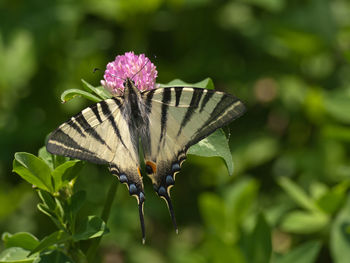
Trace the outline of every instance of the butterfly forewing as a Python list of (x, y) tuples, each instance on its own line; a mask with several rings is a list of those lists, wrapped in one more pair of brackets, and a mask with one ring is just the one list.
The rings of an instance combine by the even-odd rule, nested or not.
[(114, 139), (115, 135), (106, 133), (104, 131), (109, 124), (107, 119), (115, 116), (115, 117), (119, 118), (120, 113), (117, 105), (113, 99), (110, 99), (93, 105), (85, 109), (60, 126), (59, 128), (52, 132), (48, 140), (47, 147), (48, 151), (54, 154), (62, 155), (83, 160), (86, 160), (97, 163), (108, 163), (112, 161), (115, 153), (112, 149), (113, 149), (118, 141)]
[(142, 181), (139, 174), (139, 169), (138, 140), (130, 129), (128, 122), (123, 113), (123, 101), (119, 98), (114, 98), (99, 102), (85, 109), (63, 124), (50, 135), (47, 144), (47, 150), (51, 153), (89, 161), (100, 164), (109, 164), (113, 173), (119, 177), (120, 174), (126, 175), (128, 184), (135, 183), (140, 190), (143, 189)]
[(146, 153), (145, 154), (150, 160), (155, 161), (165, 159), (163, 154), (166, 153), (166, 156), (177, 156), (179, 152), (185, 151), (192, 145), (198, 142), (209, 135), (217, 129), (237, 118), (244, 113), (245, 109), (243, 103), (233, 96), (225, 93), (206, 89), (174, 87), (175, 88), (166, 88), (149, 91), (143, 93), (143, 98), (149, 106), (149, 124), (147, 138), (144, 138), (143, 142)]

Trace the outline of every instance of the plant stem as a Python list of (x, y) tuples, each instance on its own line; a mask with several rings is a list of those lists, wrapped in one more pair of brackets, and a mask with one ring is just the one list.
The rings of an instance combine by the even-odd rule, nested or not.
[[(111, 207), (115, 197), (118, 185), (118, 180), (115, 179), (117, 178), (113, 178), (112, 182), (108, 191), (107, 197), (104, 206), (101, 216), (102, 220), (107, 224), (108, 219), (110, 214)], [(93, 263), (96, 256), (96, 253), (102, 237), (98, 237), (98, 238), (93, 239), (87, 252), (87, 258), (89, 263)]]

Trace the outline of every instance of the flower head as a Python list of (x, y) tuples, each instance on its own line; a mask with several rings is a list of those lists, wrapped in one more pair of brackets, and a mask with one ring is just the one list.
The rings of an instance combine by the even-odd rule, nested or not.
[(132, 52), (127, 52), (123, 55), (120, 55), (115, 58), (115, 60), (107, 64), (104, 76), (104, 80), (101, 80), (101, 84), (107, 89), (114, 95), (122, 95), (124, 90), (124, 86), (123, 84), (126, 78), (131, 78), (134, 82), (137, 88), (141, 91), (149, 90), (155, 88), (155, 81), (158, 73), (155, 66), (144, 54), (136, 55)]

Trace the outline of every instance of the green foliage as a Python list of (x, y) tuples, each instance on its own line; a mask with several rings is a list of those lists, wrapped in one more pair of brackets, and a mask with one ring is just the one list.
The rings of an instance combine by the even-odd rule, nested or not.
[(80, 96), (90, 100), (94, 102), (98, 102), (101, 100), (96, 96), (88, 92), (82, 90), (76, 89), (69, 89), (62, 93), (61, 98), (62, 102), (64, 103), (78, 96)]
[(269, 262), (271, 257), (272, 250), (271, 237), (271, 229), (263, 215), (260, 214), (257, 219), (257, 221), (253, 231), (247, 238), (245, 241), (245, 250), (246, 254), (247, 262), (260, 263)]
[(2, 235), (2, 239), (6, 248), (17, 247), (23, 248), (23, 249), (31, 251), (32, 250), (39, 245), (39, 242), (37, 238), (31, 234), (26, 232), (20, 232), (15, 234), (5, 233)]
[(76, 241), (85, 240), (93, 238), (99, 237), (109, 232), (109, 231), (104, 221), (100, 218), (96, 216), (89, 216), (83, 220), (77, 228), (76, 232), (73, 236), (73, 240)]
[(330, 224), (331, 216), (337, 211), (346, 198), (346, 192), (349, 187), (349, 183), (347, 181), (339, 184), (330, 189), (323, 189), (321, 185), (315, 183), (312, 185), (315, 193), (314, 197), (309, 196), (296, 184), (289, 179), (281, 176), (278, 181), (281, 187), (284, 188), (287, 193), (303, 210), (298, 210), (292, 211), (286, 214), (283, 219), (280, 226), (282, 229), (288, 232), (303, 234), (308, 234), (322, 232)]
[(9, 263), (7, 262), (15, 263), (29, 263), (34, 262), (35, 258), (35, 255), (29, 256), (29, 251), (19, 247), (12, 247), (5, 250), (0, 253), (0, 262), (3, 263)]
[(295, 262), (306, 263), (310, 263), (315, 262), (315, 261), (320, 250), (321, 246), (319, 241), (309, 241), (304, 244), (300, 245), (293, 250), (289, 252), (283, 256), (276, 256), (272, 262), (275, 263), (291, 263)]
[[(205, 248), (202, 253), (216, 262), (230, 262), (234, 257), (239, 262), (268, 262), (272, 252), (271, 243), (271, 230), (263, 215), (259, 214), (256, 215), (253, 210), (256, 196), (258, 191), (258, 186), (256, 180), (244, 180), (229, 188), (223, 199), (211, 193), (205, 193), (200, 196), (200, 210), (205, 224), (208, 229), (208, 235), (205, 239), (205, 243), (213, 248), (206, 250)], [(250, 222), (254, 225), (252, 229), (246, 225), (247, 221), (252, 215), (257, 222)]]
[(54, 192), (54, 187), (51, 181), (51, 173), (50, 168), (46, 165), (44, 161), (37, 157), (31, 154), (22, 152), (23, 153), (16, 153), (15, 158), (13, 164), (13, 171), (20, 175), (22, 178), (31, 184), (49, 192)]
[(39, 152), (39, 157), (26, 153), (16, 153), (13, 165), (13, 170), (29, 183), (37, 188), (37, 192), (41, 201), (38, 205), (38, 210), (50, 218), (56, 226), (58, 230), (46, 236), (40, 241), (30, 233), (21, 232), (12, 235), (8, 233), (4, 233), (2, 237), (6, 248), (1, 255), (2, 262), (50, 262), (50, 260), (58, 260), (54, 262), (66, 262), (67, 258), (71, 262), (87, 262), (86, 257), (79, 247), (79, 241), (91, 239), (99, 237), (109, 232), (105, 222), (96, 215), (81, 217), (78, 221), (77, 216), (86, 199), (86, 194), (83, 190), (74, 192), (74, 184), (82, 166), (82, 162), (77, 160), (58, 159), (54, 156), (50, 154), (42, 147)]
[(330, 241), (331, 252), (336, 263), (342, 263), (347, 261), (347, 256), (349, 256), (350, 230), (349, 226), (350, 218), (350, 198), (348, 195), (345, 206), (343, 208), (339, 213), (332, 226), (332, 229)]

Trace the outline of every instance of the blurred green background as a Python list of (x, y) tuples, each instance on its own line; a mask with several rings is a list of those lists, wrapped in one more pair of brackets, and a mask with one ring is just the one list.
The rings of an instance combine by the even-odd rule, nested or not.
[[(145, 179), (147, 200), (145, 207), (147, 235), (146, 245), (142, 246), (135, 198), (130, 198), (125, 186), (119, 187), (109, 224), (111, 232), (103, 238), (100, 254), (101, 262), (273, 262), (278, 263), (349, 262), (350, 254), (350, 147), (350, 2), (346, 0), (231, 0), (145, 0), (77, 0), (48, 1), (36, 0), (4, 0), (0, 4), (0, 232), (30, 231), (41, 239), (55, 228), (48, 218), (38, 212), (36, 205), (38, 198), (31, 186), (11, 171), (14, 152), (22, 151), (36, 154), (50, 131), (91, 103), (83, 99), (76, 99), (64, 104), (60, 104), (60, 94), (68, 88), (82, 88), (81, 78), (98, 86), (103, 72), (91, 73), (94, 67), (102, 68), (117, 55), (130, 51), (147, 54), (159, 71), (158, 83), (166, 83), (177, 77), (188, 82), (196, 82), (210, 76), (218, 89), (234, 94), (245, 102), (248, 110), (244, 116), (224, 130), (230, 134), (230, 146), (235, 166), (234, 175), (230, 177), (221, 159), (190, 156), (184, 164), (172, 193), (179, 229), (179, 236), (174, 233), (165, 202), (156, 196), (149, 180)], [(88, 203), (84, 208), (85, 214), (99, 214), (109, 185), (113, 179), (105, 167), (87, 164), (78, 179), (77, 187), (88, 191)]]

